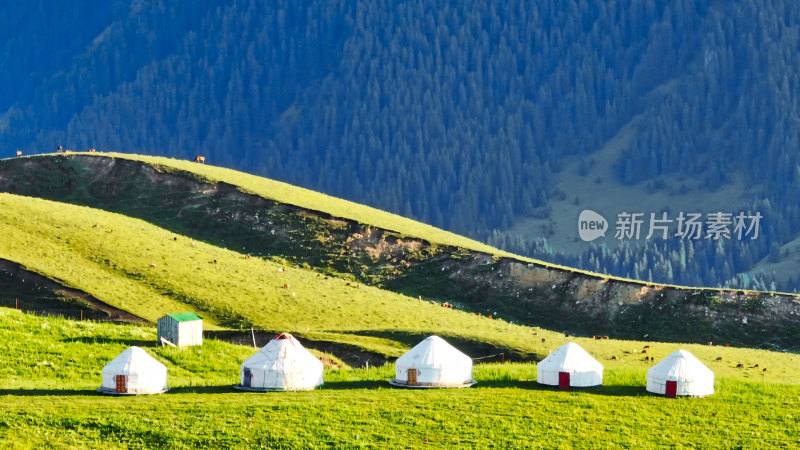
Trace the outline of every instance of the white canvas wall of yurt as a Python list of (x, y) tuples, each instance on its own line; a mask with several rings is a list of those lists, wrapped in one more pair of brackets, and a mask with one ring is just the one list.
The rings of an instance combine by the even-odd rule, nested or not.
[(684, 396), (703, 397), (714, 393), (714, 373), (709, 369), (692, 354), (684, 350), (677, 350), (669, 355), (663, 360), (648, 370), (646, 390), (652, 393), (664, 395), (668, 397)]
[(565, 390), (571, 387), (588, 387), (602, 385), (604, 367), (600, 363), (576, 343), (571, 342), (561, 346), (537, 364), (537, 382), (541, 384), (555, 386)]
[(321, 361), (309, 352), (290, 333), (283, 333), (273, 338), (270, 342), (242, 364), (240, 370), (240, 383), (236, 388), (241, 390), (264, 391), (287, 391), (310, 390), (323, 384), (323, 371), (324, 367)]
[(108, 394), (129, 395), (159, 394), (167, 391), (167, 368), (141, 348), (133, 346), (127, 349), (102, 368), (102, 385), (97, 391)]
[(472, 378), (472, 359), (454, 347), (438, 336), (429, 336), (395, 361), (396, 374), (395, 379), (389, 382), (396, 386), (425, 388), (438, 388), (467, 387), (476, 383)]

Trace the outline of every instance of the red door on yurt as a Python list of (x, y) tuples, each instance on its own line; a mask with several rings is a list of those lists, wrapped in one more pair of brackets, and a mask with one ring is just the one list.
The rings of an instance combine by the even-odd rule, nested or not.
[(568, 390), (570, 386), (570, 373), (566, 372), (559, 372), (559, 389), (564, 390)]
[(677, 381), (667, 381), (666, 384), (666, 389), (665, 393), (666, 397), (673, 398), (677, 397)]

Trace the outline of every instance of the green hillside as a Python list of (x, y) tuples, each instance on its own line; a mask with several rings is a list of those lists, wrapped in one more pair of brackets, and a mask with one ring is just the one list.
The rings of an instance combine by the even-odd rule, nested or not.
[[(468, 340), (489, 343), (525, 354), (536, 352), (530, 329), (453, 310), (371, 287), (266, 260), (255, 258), (176, 235), (142, 221), (103, 211), (3, 193), (0, 197), (0, 217), (5, 237), (0, 243), (0, 256), (22, 264), (30, 270), (62, 281), (65, 285), (91, 293), (102, 301), (152, 321), (164, 314), (184, 310), (193, 310), (204, 315), (211, 326), (239, 329), (255, 326), (261, 329), (296, 332), (311, 337), (317, 335), (333, 341), (356, 342), (365, 349), (396, 357), (404, 346), (382, 336), (392, 334), (418, 336), (435, 333), (460, 336)], [(339, 331), (354, 334), (357, 338), (338, 336)]]
[[(194, 310), (205, 316), (210, 328), (247, 329), (251, 326), (264, 330), (293, 332), (308, 339), (351, 345), (388, 357), (395, 357), (425, 336), (438, 333), (462, 345), (474, 357), (499, 351), (506, 351), (509, 357), (519, 359), (539, 359), (567, 340), (576, 340), (611, 366), (620, 365), (627, 352), (642, 347), (642, 342), (597, 340), (570, 337), (551, 331), (519, 325), (447, 308), (375, 288), (324, 276), (311, 270), (254, 258), (175, 235), (141, 221), (102, 211), (38, 199), (2, 194), (0, 198), (0, 223), (4, 230), (4, 239), (0, 243), (0, 255), (73, 287), (91, 293), (101, 300), (152, 321), (164, 314), (184, 310)], [(732, 349), (688, 344), (689, 349), (709, 361)], [(766, 364), (789, 355), (765, 352), (761, 359)], [(764, 376), (776, 381), (790, 375), (776, 370)], [(732, 362), (720, 365), (720, 369), (735, 371)], [(635, 364), (644, 364), (641, 358), (634, 355)]]
[[(146, 180), (154, 186), (131, 186), (132, 179), (115, 178), (109, 162), (117, 160), (141, 162), (158, 172), (168, 173), (188, 182), (206, 183), (213, 187), (231, 186), (238, 192), (253, 194), (258, 198), (269, 199), (280, 205), (295, 206), (313, 213), (323, 213), (334, 219), (340, 218), (367, 226), (398, 233), (399, 237), (415, 238), (434, 245), (449, 246), (537, 264), (544, 267), (592, 276), (658, 286), (685, 287), (658, 283), (650, 283), (577, 269), (508, 253), (474, 240), (413, 220), (374, 208), (285, 183), (227, 168), (164, 157), (117, 153), (96, 152), (92, 153), (48, 154), (0, 160), (0, 168), (8, 172), (2, 190), (64, 202), (96, 207), (137, 217), (166, 226), (187, 219), (209, 221), (209, 217), (191, 217), (193, 211), (184, 209), (178, 202), (210, 194), (210, 192), (186, 192), (187, 185), (178, 186), (183, 190), (175, 191), (171, 185), (159, 185), (159, 180)], [(211, 231), (222, 245), (226, 240), (260, 246), (244, 237), (238, 237), (217, 226)], [(178, 217), (162, 212), (143, 209), (144, 205), (157, 202), (178, 211)], [(118, 184), (115, 195), (96, 191), (93, 185), (99, 181)], [(192, 233), (210, 239), (209, 232), (193, 229)], [(182, 222), (177, 228), (184, 230), (192, 226)], [(33, 173), (34, 179), (23, 178)], [(158, 197), (156, 200), (140, 196)], [(84, 176), (97, 178), (87, 180)]]
[[(623, 289), (628, 283), (478, 251), (483, 248), (448, 233), (315, 193), (234, 172), (192, 163), (141, 157), (158, 170), (181, 174), (143, 187), (121, 178), (83, 178), (85, 165), (98, 163), (98, 172), (113, 170), (107, 159), (67, 156), (24, 158), (0, 164), (1, 182), (13, 189), (28, 174), (30, 196), (0, 194), (0, 259), (51, 281), (152, 322), (165, 313), (194, 310), (205, 318), (206, 340), (202, 348), (156, 348), (153, 324), (118, 324), (39, 317), (0, 307), (0, 344), (9, 349), (0, 355), (0, 440), (14, 447), (284, 447), (587, 447), (720, 446), (786, 446), (800, 438), (792, 423), (800, 412), (800, 381), (796, 376), (798, 354), (714, 345), (578, 337), (442, 306), (414, 295), (414, 282), (437, 288), (434, 292), (490, 297), (503, 290), (501, 268), (516, 264), (520, 279), (558, 279), (560, 302), (572, 283), (597, 283)], [(256, 330), (260, 346), (271, 333), (289, 330), (327, 363), (324, 388), (311, 392), (258, 395), (233, 391), (240, 363), (256, 350), (216, 339), (249, 342), (251, 327)], [(394, 369), (391, 361), (429, 334), (439, 334), (475, 359), (502, 353), (505, 360), (525, 362), (477, 364), (474, 389), (416, 392), (388, 388)], [(94, 394), (102, 366), (129, 345), (142, 346), (168, 367), (171, 392), (155, 397), (109, 398)], [(690, 351), (715, 372), (717, 393), (705, 399), (668, 400), (644, 393), (646, 369), (679, 347)], [(565, 393), (537, 385), (534, 363), (568, 341), (577, 342), (605, 365), (604, 387)], [(203, 192), (226, 184), (243, 188), (279, 205), (267, 213), (291, 246), (270, 239), (270, 227), (236, 228), (236, 221), (250, 220), (224, 209), (230, 202), (240, 202), (240, 212), (251, 206), (233, 190), (215, 197)], [(394, 291), (364, 284), (362, 280), (381, 280), (376, 270), (399, 256), (375, 250), (398, 240), (410, 272), (391, 280)], [(338, 247), (330, 243), (368, 233), (369, 227), (385, 226), (397, 235), (383, 235), (368, 247)], [(578, 318), (554, 308), (549, 319), (568, 330)], [(32, 296), (36, 289), (17, 289), (25, 277), (4, 276), (7, 290)], [(459, 270), (476, 279), (456, 291)], [(147, 211), (158, 195), (168, 210)], [(547, 294), (551, 281), (530, 291), (534, 297)], [(51, 286), (46, 291), (50, 302), (65, 293)], [(92, 197), (92, 190), (119, 189), (106, 197)], [(529, 308), (506, 293), (499, 299)], [(339, 236), (332, 235), (330, 225), (348, 228)], [(373, 277), (348, 272), (360, 266)], [(53, 201), (62, 190), (70, 202)], [(179, 184), (188, 179), (217, 184)], [(268, 252), (276, 244), (283, 257)], [(26, 164), (34, 164), (37, 171), (24, 172)], [(646, 287), (633, 283), (635, 293)]]
[(213, 165), (200, 164), (189, 161), (169, 158), (116, 153), (104, 153), (100, 155), (145, 162), (153, 166), (179, 170), (194, 174), (212, 182), (223, 182), (236, 186), (245, 191), (270, 199), (312, 210), (324, 212), (336, 217), (342, 217), (412, 236), (422, 237), (432, 242), (468, 248), (495, 254), (508, 254), (487, 245), (441, 229), (374, 208), (285, 183)]
[[(375, 287), (417, 299), (453, 303), (456, 309), (493, 316), (517, 323), (585, 336), (608, 335), (620, 338), (702, 343), (710, 341), (763, 348), (797, 349), (800, 332), (791, 319), (800, 312), (795, 296), (751, 291), (714, 290), (655, 284), (600, 275), (507, 254), (429, 226), (321, 194), (238, 172), (186, 161), (131, 155), (86, 153), (47, 155), (0, 160), (0, 191), (117, 213), (161, 229), (160, 242), (177, 237), (183, 238), (157, 248), (168, 253), (182, 253), (188, 241), (207, 243), (216, 249), (211, 254), (196, 256), (165, 273), (165, 266), (141, 251), (136, 251), (138, 261), (116, 273), (125, 279), (116, 285), (152, 299), (148, 304), (188, 304), (188, 309), (197, 308), (224, 327), (272, 326), (249, 312), (244, 315), (223, 296), (206, 294), (223, 291), (211, 275), (228, 269), (211, 263), (220, 249), (236, 259), (251, 253), (253, 263), (242, 267), (253, 268), (267, 260), (284, 267), (309, 269), (316, 280), (291, 282), (298, 297), (303, 289), (323, 288), (325, 278)], [(384, 340), (388, 332), (365, 328), (347, 339), (358, 347), (368, 340), (384, 354), (397, 354), (397, 346)], [(416, 338), (404, 322), (413, 315), (405, 314), (385, 329), (406, 331), (388, 338), (405, 346)], [(309, 315), (292, 324), (320, 339), (341, 342), (342, 336), (328, 336), (331, 330), (308, 324)], [(207, 290), (176, 288), (170, 274), (180, 272), (184, 279), (197, 276), (208, 281)], [(273, 266), (264, 272), (276, 271), (268, 304), (289, 293), (281, 288), (287, 280)], [(111, 265), (96, 257), (92, 263), (103, 267), (105, 279), (117, 258), (107, 257)], [(478, 347), (485, 353), (508, 347), (508, 343), (493, 342)], [(518, 357), (527, 358), (539, 351), (514, 345)], [(266, 289), (247, 287), (236, 291), (240, 299)], [(254, 280), (264, 277), (238, 269), (244, 261), (233, 262), (243, 277)], [(77, 240), (104, 235), (96, 230), (80, 234)], [(170, 278), (152, 286), (148, 277)], [(121, 248), (139, 238), (122, 238)], [(320, 315), (336, 317), (327, 310), (321, 308)], [(416, 323), (412, 329), (431, 329)], [(154, 312), (140, 313), (152, 319)]]
[[(787, 448), (800, 439), (795, 422), (800, 410), (800, 385), (794, 374), (798, 356), (742, 349), (712, 348), (723, 356), (725, 363), (711, 362), (695, 348), (690, 349), (716, 372), (716, 393), (708, 398), (670, 400), (644, 392), (646, 366), (632, 359), (619, 366), (606, 367), (603, 387), (562, 392), (535, 384), (536, 368), (533, 364), (491, 364), (475, 366), (474, 377), (479, 383), (472, 389), (430, 391), (391, 389), (386, 381), (393, 377), (393, 365), (368, 369), (326, 369), (324, 386), (317, 391), (290, 393), (244, 393), (231, 389), (238, 379), (239, 364), (255, 349), (207, 339), (202, 348), (155, 348), (153, 327), (72, 321), (56, 318), (41, 318), (0, 307), (0, 340), (6, 349), (0, 356), (0, 439), (6, 447), (134, 448), (305, 447), (457, 448), (472, 447), (627, 447), (646, 448), (670, 446)], [(107, 397), (96, 394), (102, 366), (131, 344), (142, 346), (168, 368), (169, 393), (150, 397)], [(720, 366), (730, 361), (746, 361), (746, 369), (722, 370)], [(658, 358), (677, 347), (654, 345)], [(768, 374), (785, 373), (773, 381), (753, 363), (770, 368)], [(630, 343), (608, 341), (606, 345), (621, 349)]]

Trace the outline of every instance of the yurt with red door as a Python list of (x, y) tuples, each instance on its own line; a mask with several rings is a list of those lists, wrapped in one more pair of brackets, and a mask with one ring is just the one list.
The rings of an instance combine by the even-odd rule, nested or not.
[(555, 386), (565, 390), (571, 387), (588, 387), (602, 385), (604, 367), (600, 363), (576, 343), (571, 342), (561, 346), (537, 364), (537, 382), (541, 384)]
[(688, 351), (678, 350), (669, 355), (663, 360), (648, 370), (646, 390), (652, 393), (664, 395), (668, 397), (684, 396), (703, 397), (714, 393), (714, 373)]
[(323, 384), (323, 371), (324, 367), (321, 361), (302, 346), (298, 340), (288, 333), (283, 333), (273, 338), (270, 342), (241, 365), (240, 376), (240, 384), (235, 387), (240, 390), (263, 391), (287, 391), (310, 390)]

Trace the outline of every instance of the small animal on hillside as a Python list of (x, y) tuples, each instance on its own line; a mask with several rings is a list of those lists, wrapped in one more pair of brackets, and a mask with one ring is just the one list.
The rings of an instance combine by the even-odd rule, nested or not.
[(245, 259), (250, 259), (251, 257), (251, 255), (250, 254), (246, 254), (245, 257)]
[(287, 283), (285, 285), (284, 283), (284, 288), (286, 289), (290, 289), (291, 287), (291, 285)]
[(759, 368), (759, 364), (758, 363), (754, 365), (753, 368)]
[(643, 354), (647, 353), (647, 349), (644, 349), (640, 352)]
[(736, 367), (738, 368), (742, 368), (745, 366), (741, 363), (738, 363)]
[(60, 144), (57, 148), (57, 152), (59, 153), (63, 153), (63, 148)]
[(88, 152), (92, 153), (96, 152), (96, 149), (92, 148), (90, 148), (89, 147)]
[(205, 164), (205, 157), (200, 155), (198, 155), (194, 160), (194, 162), (201, 163)]
[(766, 372), (767, 370), (767, 368), (763, 368), (762, 372)]
[(616, 360), (619, 358), (615, 355), (612, 355), (611, 358), (611, 360)]
[(21, 150), (17, 150), (16, 152), (16, 156), (18, 157), (22, 156), (22, 152)]
[(716, 358), (715, 361), (721, 361), (724, 359), (720, 356)]
[(608, 340), (609, 338), (609, 336), (603, 336), (603, 339)]
[(541, 342), (545, 343), (543, 342), (546, 342), (546, 340), (547, 339), (543, 338), (542, 337)]
[(650, 345), (646, 345), (642, 348), (647, 349), (651, 348), (650, 347)]
[(712, 340), (711, 342), (710, 340), (707, 344), (707, 345), (712, 346), (713, 344)]

